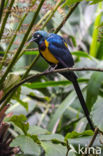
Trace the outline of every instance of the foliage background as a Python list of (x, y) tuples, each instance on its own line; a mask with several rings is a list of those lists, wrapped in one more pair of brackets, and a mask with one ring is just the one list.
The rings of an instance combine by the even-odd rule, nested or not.
[[(65, 0), (67, 1), (59, 0), (27, 0), (5, 0), (1, 2), (1, 10), (0, 18), (1, 22), (0, 27), (0, 79), (0, 96), (1, 98), (9, 91), (11, 87), (15, 86), (20, 80), (24, 79), (29, 75), (36, 74), (45, 70), (49, 66), (39, 55), (38, 49), (36, 44), (27, 42), (36, 30), (44, 30), (50, 32), (57, 32), (60, 24), (65, 18), (71, 10), (77, 3), (79, 4), (72, 13), (64, 25), (59, 30), (58, 34), (64, 37), (68, 44), (75, 61), (75, 67), (98, 67), (103, 68), (103, 61), (102, 63), (103, 55), (103, 38), (102, 7), (103, 5), (102, 0), (89, 0), (85, 1), (81, 0)], [(41, 77), (38, 80), (29, 82), (22, 85), (8, 96), (1, 106), (0, 110), (2, 110), (5, 105), (10, 104), (9, 108), (6, 112), (7, 116), (5, 117), (4, 121), (10, 124), (8, 132), (13, 135), (15, 139), (12, 141), (10, 146), (19, 146), (21, 150), (17, 155), (23, 156), (26, 155), (56, 156), (58, 155), (62, 156), (66, 155), (73, 156), (77, 156), (76, 150), (78, 151), (77, 147), (79, 143), (83, 146), (89, 143), (92, 137), (93, 133), (90, 129), (79, 102), (73, 87), (72, 84), (59, 74), (50, 75)], [(88, 71), (83, 71), (81, 72), (76, 72), (78, 76), (78, 80), (87, 104), (94, 125), (103, 131), (103, 123), (102, 119), (103, 109), (103, 86), (102, 82), (103, 78), (103, 73)], [(99, 133), (93, 145), (102, 147), (100, 140), (102, 137)]]

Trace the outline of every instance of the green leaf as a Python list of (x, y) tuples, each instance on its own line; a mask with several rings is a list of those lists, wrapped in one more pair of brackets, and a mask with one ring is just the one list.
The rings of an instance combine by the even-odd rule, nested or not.
[(27, 136), (22, 135), (18, 136), (18, 137), (14, 139), (10, 145), (11, 147), (15, 147), (16, 146), (20, 147), (21, 151), (25, 154), (27, 154), (39, 156), (40, 154), (40, 149), (39, 145), (34, 142), (32, 138)]
[(62, 135), (58, 134), (51, 134), (47, 135), (40, 135), (39, 138), (40, 140), (45, 141), (51, 141), (49, 140), (60, 142), (64, 142), (64, 137)]
[(48, 130), (42, 128), (38, 126), (32, 125), (34, 126), (30, 126), (28, 132), (28, 134), (33, 135), (47, 134), (49, 133)]
[(16, 115), (13, 116), (8, 120), (12, 122), (21, 129), (24, 133), (25, 134), (27, 134), (27, 132), (29, 128), (29, 123), (25, 123), (25, 121), (28, 119), (22, 114), (18, 116)]
[[(60, 144), (54, 144), (50, 142), (41, 142), (41, 145), (45, 151), (46, 155), (45, 153), (45, 156), (65, 156), (67, 151), (66, 147)], [(69, 155), (68, 154), (68, 156), (69, 156)]]
[(95, 4), (103, 1), (103, 0), (88, 0), (86, 1), (91, 1), (91, 4)]
[(103, 98), (98, 98), (92, 109), (91, 114), (92, 119), (95, 126), (98, 127), (102, 132), (103, 130), (103, 119), (102, 121), (103, 113)]
[[(78, 2), (82, 2), (84, 0), (66, 0), (66, 1), (63, 5), (62, 7), (65, 7), (66, 5), (70, 5), (69, 6), (74, 4)], [(87, 0), (85, 1), (90, 1), (91, 3), (89, 4), (95, 4), (103, 1), (103, 0)]]
[[(76, 131), (79, 133), (84, 132), (87, 126), (88, 122), (86, 118), (87, 117), (84, 117), (82, 118), (76, 123), (75, 130)], [(80, 116), (80, 115), (79, 114), (79, 116)]]
[(96, 100), (99, 93), (99, 90), (101, 86), (103, 79), (103, 73), (101, 72), (94, 72), (92, 75), (90, 80), (89, 81), (87, 90), (87, 94), (86, 101), (88, 109), (91, 110), (92, 107)]
[(5, 52), (4, 51), (0, 51), (0, 54), (5, 54)]
[(90, 46), (90, 55), (94, 57), (95, 57), (97, 56), (97, 52), (100, 45), (100, 43), (96, 41), (98, 40), (99, 31), (97, 27), (99, 26), (101, 21), (102, 13), (100, 10), (102, 9), (102, 3), (100, 3), (97, 5), (96, 18), (95, 19), (93, 32), (91, 45)]
[(67, 134), (65, 138), (66, 141), (68, 138), (79, 138), (85, 136), (91, 136), (95, 133), (91, 130), (86, 130), (88, 131), (85, 131), (81, 133), (75, 132), (77, 131), (72, 131), (72, 132)]
[(63, 7), (67, 5), (73, 5), (75, 3), (83, 1), (84, 0), (66, 0), (66, 1), (63, 5)]
[[(92, 136), (88, 136), (86, 137), (76, 138), (72, 139), (68, 139), (68, 141), (70, 144), (77, 145), (77, 146), (80, 145), (85, 146), (89, 144), (91, 142)], [(97, 136), (92, 146), (102, 146), (100, 142), (100, 137), (101, 136)], [(103, 137), (101, 137), (102, 140), (103, 138)]]
[(21, 86), (17, 88), (12, 98), (16, 100), (17, 100), (17, 97), (19, 99), (21, 95)]
[(27, 55), (38, 55), (39, 53), (39, 51), (25, 51), (24, 54)]
[[(39, 53), (39, 51), (26, 51), (25, 50), (24, 55), (38, 55)], [(0, 51), (0, 54), (5, 54), (5, 51)]]
[(66, 85), (71, 84), (71, 82), (66, 80), (62, 81), (48, 81), (44, 82), (30, 83), (24, 84), (24, 86), (25, 86), (32, 89), (44, 88), (48, 87), (52, 87)]
[[(62, 86), (69, 85), (67, 84), (72, 84), (70, 81), (66, 80), (62, 81), (50, 81), (42, 82), (28, 83), (27, 83), (22, 86), (25, 86), (32, 89), (44, 88), (49, 87)], [(84, 82), (88, 82), (88, 79), (84, 78), (80, 78), (79, 80), (78, 78), (78, 82), (82, 82), (80, 83)]]
[(72, 56), (73, 55), (80, 57), (85, 57), (91, 59), (93, 58), (89, 55), (88, 54), (87, 52), (81, 51), (74, 51), (76, 52), (72, 52)]
[(28, 103), (23, 101), (24, 100), (18, 99), (20, 98), (15, 98), (26, 110), (27, 112), (28, 110)]
[(48, 128), (50, 131), (54, 131), (52, 130), (56, 127), (55, 126), (60, 119), (67, 108), (72, 104), (76, 97), (76, 94), (74, 90), (71, 94), (68, 94), (70, 95), (66, 97), (65, 100), (64, 100), (56, 111), (52, 118), (51, 119), (49, 123)]

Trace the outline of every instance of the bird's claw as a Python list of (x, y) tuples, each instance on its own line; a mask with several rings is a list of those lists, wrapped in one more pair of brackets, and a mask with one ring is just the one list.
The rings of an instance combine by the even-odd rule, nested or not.
[(51, 66), (46, 70), (49, 72), (54, 71), (57, 67), (59, 65), (56, 64), (55, 66)]

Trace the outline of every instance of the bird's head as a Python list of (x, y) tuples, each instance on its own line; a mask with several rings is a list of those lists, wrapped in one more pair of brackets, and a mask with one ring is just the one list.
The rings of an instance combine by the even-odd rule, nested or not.
[(39, 44), (40, 42), (41, 41), (47, 39), (49, 35), (47, 32), (43, 31), (36, 31), (33, 35), (30, 41), (28, 42), (33, 42), (33, 41)]

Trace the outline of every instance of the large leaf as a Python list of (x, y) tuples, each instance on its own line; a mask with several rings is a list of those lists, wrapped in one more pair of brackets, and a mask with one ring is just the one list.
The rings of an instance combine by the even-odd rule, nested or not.
[(91, 2), (91, 4), (95, 4), (103, 1), (103, 0), (86, 0)]
[(15, 147), (16, 146), (20, 147), (21, 151), (25, 154), (28, 154), (38, 156), (40, 155), (40, 149), (39, 145), (34, 142), (32, 138), (27, 136), (21, 135), (19, 136), (13, 140), (11, 144), (10, 145), (11, 147)]
[[(88, 137), (84, 137), (78, 138), (68, 139), (68, 141), (70, 144), (77, 145), (77, 146), (80, 145), (85, 146), (89, 144), (91, 142), (92, 136), (86, 136)], [(102, 146), (100, 142), (100, 137), (101, 136), (97, 136), (92, 146)], [(101, 137), (102, 140), (103, 138), (103, 137)]]
[(73, 55), (80, 57), (85, 57), (91, 59), (93, 58), (89, 55), (88, 54), (87, 52), (81, 51), (74, 51), (76, 52), (72, 52), (72, 56)]
[[(82, 0), (66, 0), (66, 2), (62, 5), (64, 6), (68, 5), (72, 5), (78, 2), (84, 1)], [(95, 4), (103, 1), (103, 0), (87, 0), (85, 1), (90, 1), (92, 3), (90, 4)]]
[(66, 1), (63, 5), (63, 7), (67, 5), (71, 5), (75, 3), (83, 1), (84, 0), (66, 0)]
[(29, 123), (25, 123), (25, 121), (28, 119), (22, 114), (18, 116), (16, 115), (13, 116), (8, 120), (12, 122), (21, 129), (24, 133), (25, 134), (27, 134), (27, 132), (29, 128)]
[[(65, 156), (67, 151), (66, 147), (60, 144), (54, 144), (50, 142), (41, 142), (41, 145), (45, 151), (46, 155), (45, 153), (45, 156)], [(67, 155), (69, 156), (69, 154)]]
[(79, 133), (75, 131), (71, 131), (73, 132), (67, 134), (65, 138), (67, 140), (69, 138), (77, 138), (85, 136), (92, 136), (94, 134), (92, 130), (89, 130)]
[(94, 72), (92, 75), (90, 80), (89, 81), (87, 90), (87, 94), (86, 101), (88, 109), (91, 110), (91, 109), (93, 105), (96, 101), (97, 97), (99, 93), (99, 90), (101, 86), (103, 79), (103, 73), (99, 72)]
[[(85, 130), (87, 126), (88, 122), (86, 118), (86, 117), (82, 118), (76, 123), (75, 131), (80, 133), (85, 131)], [(79, 114), (79, 116), (80, 116), (80, 115)]]
[[(41, 82), (29, 83), (22, 85), (32, 89), (42, 88), (51, 87), (60, 86), (64, 86), (70, 84), (71, 84), (71, 82), (67, 80), (63, 80), (65, 81), (51, 81)], [(81, 78), (77, 80), (79, 81), (77, 82), (82, 82), (80, 83), (85, 82), (86, 82), (89, 80), (85, 78)]]
[(76, 98), (76, 94), (74, 90), (71, 94), (68, 95), (70, 96), (66, 96), (68, 97), (64, 100), (56, 111), (52, 118), (51, 119), (49, 123), (48, 128), (50, 131), (54, 131), (53, 130), (55, 127), (57, 123), (58, 123), (64, 112), (72, 103), (75, 99)]
[(33, 125), (35, 126), (30, 126), (28, 132), (30, 135), (35, 135), (46, 134), (50, 133), (45, 129), (42, 128), (38, 126)]
[(98, 98), (92, 109), (91, 113), (92, 119), (96, 127), (98, 127), (102, 132), (103, 130), (103, 119), (102, 121), (103, 117), (103, 98)]
[(60, 142), (64, 142), (64, 137), (62, 135), (58, 134), (51, 134), (47, 135), (40, 135), (39, 138), (40, 140), (45, 141), (51, 141), (49, 140)]
[(18, 98), (15, 98), (26, 110), (28, 113), (28, 102), (26, 102)]

